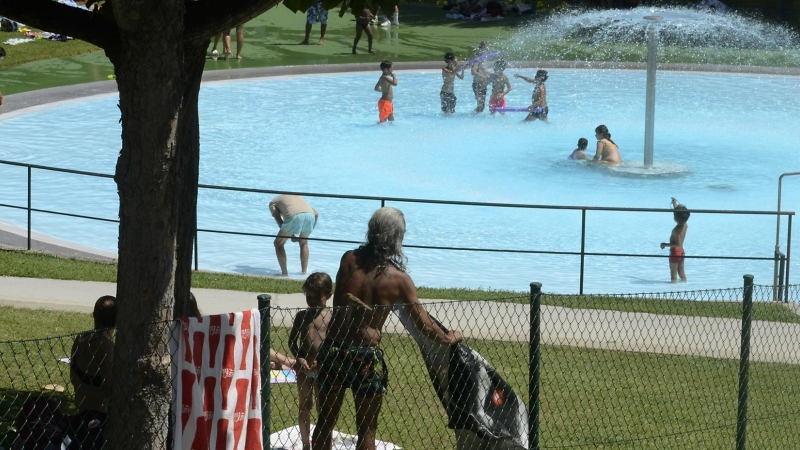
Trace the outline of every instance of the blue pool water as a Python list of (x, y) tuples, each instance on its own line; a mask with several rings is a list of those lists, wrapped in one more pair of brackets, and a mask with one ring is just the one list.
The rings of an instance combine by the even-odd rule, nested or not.
[[(779, 174), (800, 169), (800, 133), (794, 119), (800, 115), (800, 79), (794, 77), (659, 72), (656, 108), (655, 160), (662, 175), (644, 176), (636, 172), (642, 161), (645, 77), (642, 71), (581, 71), (553, 69), (547, 82), (551, 123), (521, 123), (524, 113), (473, 116), (474, 103), (469, 78), (456, 84), (457, 114), (444, 118), (439, 109), (440, 74), (432, 71), (400, 71), (395, 96), (396, 124), (377, 125), (377, 93), (372, 90), (378, 73), (303, 76), (205, 84), (200, 95), (201, 137), (200, 183), (291, 191), (524, 204), (667, 208), (671, 196), (695, 209), (775, 210)], [(104, 96), (0, 118), (0, 159), (112, 174), (121, 143), (116, 96)], [(580, 251), (581, 212), (390, 203), (406, 212), (408, 245), (566, 251)], [(412, 277), (419, 285), (525, 289), (531, 281), (540, 281), (548, 291), (578, 292), (580, 259), (574, 256), (411, 249), (407, 250)], [(758, 283), (771, 283), (773, 262), (691, 259), (685, 264), (690, 283), (670, 286), (667, 259), (597, 257), (586, 258), (585, 290), (591, 294), (715, 288), (740, 286), (743, 273), (754, 274)], [(775, 217), (697, 214), (691, 216), (685, 247), (688, 255), (771, 256), (775, 245)], [(667, 240), (674, 223), (670, 213), (618, 213), (589, 211), (586, 218), (586, 252), (665, 254), (658, 244)], [(33, 207), (116, 219), (119, 199), (112, 181), (35, 170), (33, 182)], [(277, 228), (267, 209), (268, 195), (200, 190), (198, 209), (200, 228), (273, 234)], [(267, 275), (279, 274), (271, 239), (200, 233), (199, 265), (203, 269)], [(370, 214), (379, 206), (378, 202), (308, 198), (321, 215), (315, 238), (362, 240)], [(33, 230), (109, 251), (117, 249), (116, 225), (34, 212)], [(566, 161), (580, 136), (588, 138), (593, 149), (595, 126), (607, 124), (626, 162), (620, 170)], [(0, 203), (26, 205), (26, 169), (0, 165)], [(310, 268), (335, 274), (341, 254), (353, 244), (311, 242)], [(507, 98), (510, 107), (530, 104), (531, 85), (511, 77), (514, 89)], [(785, 180), (782, 210), (798, 210), (800, 181)], [(24, 226), (25, 212), (0, 207), (0, 220)], [(291, 276), (300, 277), (297, 247), (287, 243)], [(532, 77), (533, 69), (519, 72)]]

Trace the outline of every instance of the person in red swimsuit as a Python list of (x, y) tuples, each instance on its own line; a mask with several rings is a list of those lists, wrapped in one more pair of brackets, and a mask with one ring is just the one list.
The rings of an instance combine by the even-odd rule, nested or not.
[(690, 213), (684, 205), (678, 204), (676, 198), (672, 198), (673, 213), (676, 224), (671, 233), (669, 242), (660, 244), (661, 249), (670, 247), (669, 262), (671, 277), (671, 282), (676, 283), (679, 275), (682, 282), (687, 281), (684, 268), (685, 251), (684, 253), (683, 245), (688, 227), (687, 223), (690, 216)]

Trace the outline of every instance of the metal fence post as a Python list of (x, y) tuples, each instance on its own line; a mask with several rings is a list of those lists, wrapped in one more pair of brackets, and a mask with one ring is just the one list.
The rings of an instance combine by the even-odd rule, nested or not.
[(784, 279), (785, 286), (785, 290), (784, 301), (787, 302), (789, 301), (789, 289), (790, 281), (789, 277), (790, 271), (791, 251), (792, 229), (792, 220), (793, 216), (789, 214), (788, 218), (787, 239), (786, 248), (786, 252), (785, 256), (786, 258), (785, 281)]
[(264, 448), (269, 448), (269, 444), (271, 413), (271, 389), (270, 378), (271, 366), (269, 354), (271, 346), (270, 335), (271, 317), (270, 310), (271, 296), (268, 294), (262, 294), (257, 296), (258, 302), (258, 308), (261, 315), (261, 329), (260, 366), (261, 388), (262, 431), (262, 444)]
[(740, 356), (739, 383), (736, 448), (736, 450), (746, 450), (746, 444), (747, 409), (748, 393), (749, 371), (750, 341), (751, 332), (753, 277), (753, 275), (744, 275), (744, 294), (742, 316), (741, 347)]
[(198, 239), (198, 235), (197, 230), (195, 230), (194, 237), (194, 270), (198, 272), (199, 262), (199, 258)]
[(32, 169), (30, 165), (27, 168), (27, 250), (31, 250), (31, 219), (32, 197)]
[(579, 295), (583, 295), (584, 291), (584, 275), (585, 253), (585, 244), (586, 222), (586, 209), (582, 209), (581, 241), (580, 269), (580, 274)]
[(533, 282), (530, 286), (530, 332), (529, 355), (529, 417), (528, 450), (539, 450), (539, 435), (540, 385), (541, 369), (540, 365), (541, 361), (540, 349), (541, 325), (541, 283)]

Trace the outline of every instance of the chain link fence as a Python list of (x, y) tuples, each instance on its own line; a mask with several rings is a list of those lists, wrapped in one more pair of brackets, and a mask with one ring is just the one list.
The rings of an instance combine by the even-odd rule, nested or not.
[[(628, 295), (581, 296), (535, 294), (472, 302), (441, 301), (425, 302), (426, 311), (446, 328), (462, 331), (465, 345), (476, 352), (507, 385), (503, 392), (460, 377), (487, 367), (477, 358), (457, 372), (450, 359), (437, 361), (430, 346), (411, 335), (396, 314), (388, 314), (380, 345), (389, 383), (379, 415), (376, 438), (383, 449), (480, 448), (729, 449), (760, 448), (777, 449), (800, 448), (800, 324), (799, 285), (788, 286), (788, 303), (773, 302), (773, 286), (753, 286), (749, 288)], [(25, 406), (39, 400), (59, 403), (66, 424), (75, 413), (75, 392), (66, 358), (71, 358), (76, 335), (0, 343), (0, 448), (46, 448), (22, 445), (20, 439), (27, 426)], [(272, 370), (262, 358), (262, 371), (265, 430), (272, 434), (271, 449), (303, 449), (298, 427), (300, 395), (318, 404), (316, 396), (298, 391), (309, 377), (278, 368)], [(501, 404), (497, 411), (513, 407), (509, 396), (515, 396), (531, 418), (524, 417), (524, 448), (499, 438), (488, 444), (463, 441), (449, 426), (465, 426), (456, 409), (443, 407), (443, 400), (473, 403), (473, 417)], [(292, 356), (290, 337), (300, 309), (264, 308), (262, 314), (272, 319), (262, 324), (263, 345)], [(354, 397), (346, 393), (334, 430), (334, 448), (353, 448), (358, 430)], [(331, 411), (307, 405), (309, 429)], [(504, 417), (493, 415), (492, 420), (520, 419), (513, 410)], [(449, 371), (450, 380), (442, 385), (441, 374)], [(749, 292), (752, 303), (744, 302)]]

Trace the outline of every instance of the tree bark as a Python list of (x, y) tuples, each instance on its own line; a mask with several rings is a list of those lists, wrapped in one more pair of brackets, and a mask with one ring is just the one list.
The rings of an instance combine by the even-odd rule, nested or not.
[(176, 278), (178, 270), (191, 271), (185, 260), (186, 243), (180, 240), (192, 235), (196, 214), (185, 215), (188, 210), (194, 211), (196, 200), (199, 135), (197, 100), (205, 55), (202, 42), (186, 46), (182, 38), (184, 9), (183, 0), (114, 2), (114, 11), (120, 34), (119, 52), (108, 52), (116, 70), (123, 126), (121, 151), (115, 175), (120, 197), (119, 255), (117, 296), (119, 310), (114, 371), (114, 384), (107, 427), (110, 449), (166, 449), (171, 384), (169, 340), (175, 293), (188, 296), (191, 275)]
[(169, 343), (171, 318), (188, 314), (186, 306), (190, 289), (193, 240), (196, 230), (196, 210), (199, 167), (199, 139), (198, 96), (209, 38), (219, 31), (249, 20), (277, 4), (280, 0), (206, 0), (200, 1), (170, 0), (116, 0), (106, 3), (106, 8), (113, 8), (113, 21), (102, 15), (64, 6), (49, 0), (0, 0), (0, 14), (23, 20), (26, 24), (86, 40), (102, 47), (115, 67), (120, 97), (122, 144), (115, 177), (120, 199), (119, 257), (117, 294), (118, 308), (116, 347), (108, 421), (103, 430), (109, 441), (105, 449), (168, 449), (169, 405), (172, 395)]

